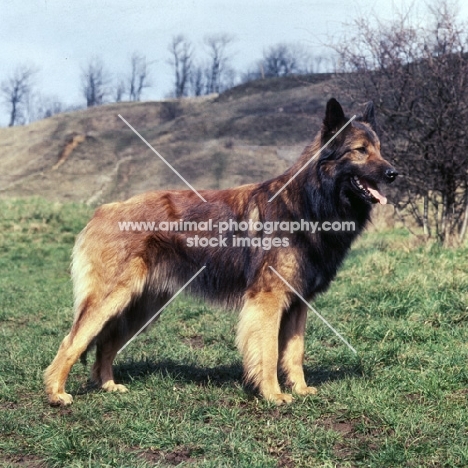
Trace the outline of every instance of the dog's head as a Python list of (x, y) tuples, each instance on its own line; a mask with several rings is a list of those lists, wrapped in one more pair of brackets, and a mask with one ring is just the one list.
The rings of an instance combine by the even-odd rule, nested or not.
[(398, 174), (391, 164), (383, 158), (380, 152), (380, 141), (377, 135), (373, 102), (368, 103), (362, 116), (357, 118), (347, 125), (349, 119), (345, 117), (342, 107), (335, 98), (328, 100), (321, 133), (321, 146), (328, 145), (322, 150), (319, 160), (319, 165), (323, 171), (331, 176), (339, 183), (341, 193), (351, 199), (358, 199), (368, 203), (378, 203), (385, 204), (387, 200), (381, 189), (381, 184), (388, 184), (394, 181)]

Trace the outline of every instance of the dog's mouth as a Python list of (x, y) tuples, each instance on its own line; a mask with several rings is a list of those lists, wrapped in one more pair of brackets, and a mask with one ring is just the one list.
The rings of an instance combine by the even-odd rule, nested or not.
[(378, 190), (377, 184), (355, 175), (351, 179), (352, 185), (359, 194), (367, 201), (371, 203), (379, 203), (383, 205), (387, 203), (387, 199), (385, 195)]

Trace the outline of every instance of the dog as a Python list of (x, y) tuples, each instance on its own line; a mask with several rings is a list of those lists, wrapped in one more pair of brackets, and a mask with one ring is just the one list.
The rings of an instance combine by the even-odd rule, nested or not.
[[(126, 388), (114, 381), (112, 363), (117, 353), (177, 291), (192, 278), (187, 290), (196, 295), (240, 310), (236, 342), (243, 359), (245, 381), (253, 386), (264, 399), (280, 404), (292, 402), (292, 395), (281, 391), (277, 372), (282, 372), (293, 394), (304, 395), (316, 393), (316, 389), (307, 385), (303, 371), (304, 343), (307, 309), (296, 293), (309, 301), (328, 287), (353, 242), (368, 222), (373, 203), (387, 203), (380, 185), (393, 182), (398, 173), (381, 155), (373, 104), (368, 102), (362, 116), (349, 122), (338, 101), (333, 98), (328, 101), (321, 129), (293, 166), (283, 174), (268, 181), (222, 190), (174, 190), (154, 191), (138, 195), (126, 201), (102, 205), (78, 237), (73, 250), (71, 271), (74, 287), (74, 320), (70, 332), (63, 340), (55, 358), (45, 372), (45, 384), (49, 402), (53, 406), (72, 404), (72, 395), (65, 393), (65, 383), (71, 367), (92, 346), (96, 346), (96, 359), (92, 369), (92, 378), (106, 391), (125, 392)], [(141, 228), (148, 220), (177, 224), (189, 222), (195, 231), (153, 229)], [(344, 220), (355, 229), (349, 230), (324, 229)], [(223, 235), (206, 228), (209, 223), (224, 227)], [(300, 222), (304, 229), (282, 230), (283, 222), (296, 228)], [(323, 227), (312, 232), (304, 227), (314, 222)], [(121, 227), (130, 221), (138, 228), (129, 231)]]

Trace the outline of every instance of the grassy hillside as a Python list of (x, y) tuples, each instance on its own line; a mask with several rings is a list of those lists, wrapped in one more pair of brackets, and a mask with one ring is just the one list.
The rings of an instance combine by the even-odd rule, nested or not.
[(38, 199), (0, 202), (0, 440), (0, 466), (5, 467), (148, 467), (152, 466), (255, 467), (463, 467), (468, 465), (467, 358), (468, 284), (467, 249), (442, 250), (436, 246), (419, 245), (400, 231), (367, 234), (358, 242), (329, 291), (315, 302), (316, 307), (358, 350), (357, 358), (313, 316), (309, 316), (306, 347), (306, 380), (320, 389), (316, 397), (298, 398), (292, 405), (278, 408), (256, 398), (242, 389), (240, 358), (234, 346), (236, 316), (183, 297), (173, 303), (149, 332), (139, 337), (117, 358), (116, 377), (130, 388), (129, 394), (105, 394), (91, 387), (86, 380), (90, 370), (77, 363), (73, 370), (67, 387), (76, 398), (72, 408), (56, 409), (48, 407), (42, 386), (42, 373), (53, 357), (72, 320), (72, 299), (68, 267), (74, 237), (90, 216), (90, 209), (81, 204), (55, 204)]
[(221, 95), (175, 101), (113, 104), (67, 114), (61, 114), (27, 126), (0, 129), (0, 197), (23, 196), (41, 196), (51, 200), (84, 202), (95, 204), (128, 197), (136, 193), (152, 189), (185, 187), (184, 183), (118, 118), (119, 113), (133, 126), (196, 188), (222, 188), (266, 179), (282, 173), (300, 153), (318, 129), (323, 115), (325, 102), (332, 95), (330, 78), (327, 74), (305, 77), (293, 77), (260, 81), (237, 87)]

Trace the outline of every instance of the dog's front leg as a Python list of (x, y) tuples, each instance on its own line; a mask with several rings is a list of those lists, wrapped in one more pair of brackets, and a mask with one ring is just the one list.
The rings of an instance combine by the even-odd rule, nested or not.
[(278, 404), (289, 403), (293, 400), (291, 395), (282, 393), (278, 381), (278, 341), (281, 319), (284, 308), (285, 296), (279, 292), (261, 292), (247, 293), (247, 297), (240, 315), (236, 343), (243, 357), (245, 380), (257, 387), (263, 397)]
[(305, 379), (303, 367), (304, 355), (304, 338), (306, 326), (307, 312), (307, 308), (303, 303), (298, 303), (286, 310), (282, 318), (279, 335), (279, 364), (286, 377), (288, 383), (292, 388), (294, 393), (301, 395), (317, 394), (317, 388), (307, 386)]

